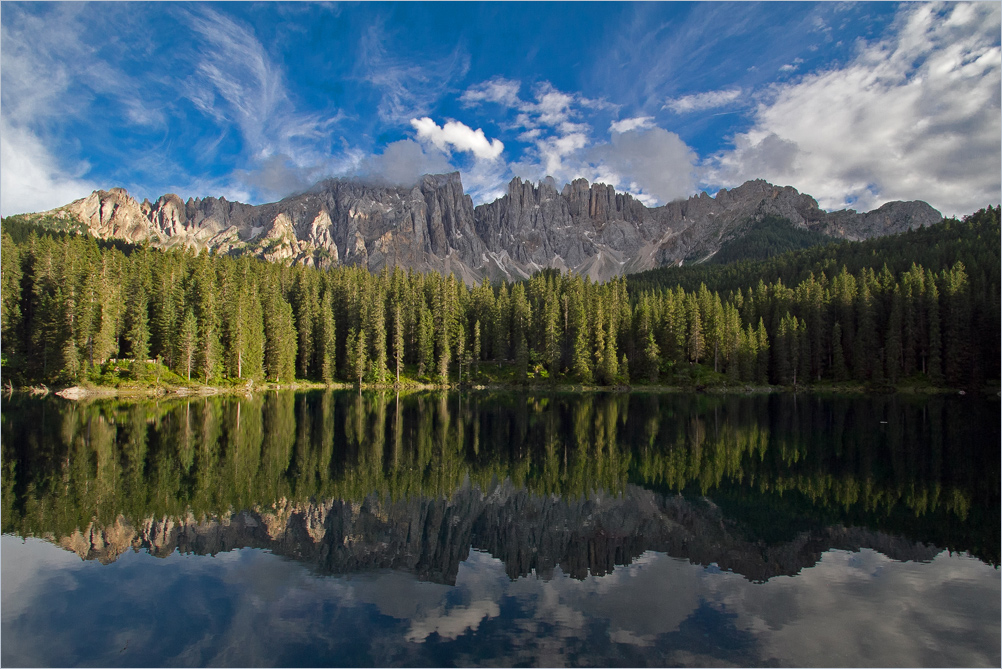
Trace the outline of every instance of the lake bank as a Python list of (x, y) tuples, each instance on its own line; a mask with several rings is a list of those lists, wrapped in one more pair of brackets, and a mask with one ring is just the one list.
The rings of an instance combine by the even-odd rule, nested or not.
[(847, 383), (829, 383), (793, 386), (767, 385), (731, 385), (691, 386), (662, 384), (605, 386), (564, 383), (458, 383), (440, 384), (411, 382), (398, 384), (364, 383), (360, 384), (340, 383), (327, 384), (307, 381), (298, 381), (291, 383), (266, 382), (224, 386), (199, 384), (185, 385), (164, 384), (153, 386), (126, 385), (118, 386), (105, 386), (90, 384), (49, 387), (42, 385), (5, 388), (5, 394), (16, 393), (43, 396), (51, 394), (71, 401), (107, 398), (178, 398), (223, 395), (246, 395), (256, 392), (287, 390), (297, 391), (320, 390), (342, 390), (412, 392), (461, 390), (548, 393), (585, 393), (626, 392), (680, 394), (688, 393), (719, 394), (747, 394), (798, 393), (818, 395), (950, 395), (954, 394), (999, 395), (1000, 387), (992, 386), (976, 389), (964, 389), (917, 385), (877, 386)]

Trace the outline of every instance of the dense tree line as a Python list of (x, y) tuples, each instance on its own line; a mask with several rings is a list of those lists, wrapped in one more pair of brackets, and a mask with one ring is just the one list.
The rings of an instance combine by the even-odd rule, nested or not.
[[(763, 260), (788, 252), (820, 245), (832, 244), (841, 241), (819, 232), (795, 227), (789, 220), (772, 215), (769, 215), (758, 221), (753, 221), (746, 225), (739, 236), (726, 242), (706, 262), (710, 264), (725, 265), (740, 261)], [(698, 260), (697, 257), (686, 260)]]
[[(832, 241), (826, 244), (815, 244), (808, 248), (790, 251), (765, 259), (738, 258), (726, 265), (713, 262), (663, 267), (629, 275), (627, 280), (630, 293), (667, 287), (681, 286), (687, 290), (694, 290), (704, 283), (712, 291), (731, 291), (753, 287), (760, 279), (769, 284), (781, 280), (786, 285), (795, 286), (812, 274), (816, 276), (823, 272), (831, 276), (844, 266), (853, 275), (866, 268), (879, 271), (885, 263), (894, 275), (907, 271), (913, 262), (936, 272), (947, 269), (959, 260), (969, 267), (991, 268), (999, 265), (999, 207), (987, 207), (961, 220), (947, 219), (938, 224), (901, 233), (858, 242)], [(745, 237), (737, 245), (744, 249)], [(779, 225), (773, 221), (766, 229)], [(715, 261), (720, 255), (719, 251), (710, 261)]]
[[(20, 382), (73, 382), (111, 359), (158, 360), (184, 378), (202, 381), (247, 380), (390, 383), (402, 378), (439, 382), (485, 378), (484, 362), (514, 373), (513, 379), (549, 379), (592, 384), (717, 382), (799, 384), (821, 380), (890, 384), (919, 374), (935, 384), (963, 387), (999, 378), (999, 210), (990, 208), (971, 217), (891, 239), (808, 250), (760, 265), (735, 264), (697, 287), (642, 282), (631, 285), (624, 277), (597, 284), (579, 276), (545, 270), (522, 282), (466, 286), (454, 277), (393, 269), (376, 274), (351, 266), (327, 271), (240, 258), (101, 243), (84, 235), (39, 233), (5, 222), (2, 244), (2, 331), (4, 377)], [(920, 234), (935, 235), (933, 247), (912, 241)], [(726, 285), (736, 275), (747, 285)]]

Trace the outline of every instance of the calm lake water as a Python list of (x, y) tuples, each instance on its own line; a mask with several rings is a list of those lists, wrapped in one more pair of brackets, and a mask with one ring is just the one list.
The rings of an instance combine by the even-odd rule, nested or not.
[(1000, 409), (998, 399), (607, 394), (426, 393), (274, 392), (247, 398), (82, 403), (15, 397), (2, 404), (1, 662), (5, 666), (473, 666), (1000, 666)]

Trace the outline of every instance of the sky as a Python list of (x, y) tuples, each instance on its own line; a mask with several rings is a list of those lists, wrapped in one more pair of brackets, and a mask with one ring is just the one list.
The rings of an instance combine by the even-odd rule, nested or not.
[(510, 179), (604, 182), (652, 206), (760, 178), (813, 195), (823, 208), (867, 211), (893, 200), (925, 200), (946, 215), (963, 216), (1002, 199), (1002, 3), (955, 3), (628, 3), (78, 3), (0, 2), (0, 215), (47, 210), (102, 189), (122, 186), (137, 198), (218, 196), (259, 205), (305, 190), (324, 178), (344, 176), (409, 186), (422, 174), (460, 171), (466, 190), (477, 204), (503, 196)]

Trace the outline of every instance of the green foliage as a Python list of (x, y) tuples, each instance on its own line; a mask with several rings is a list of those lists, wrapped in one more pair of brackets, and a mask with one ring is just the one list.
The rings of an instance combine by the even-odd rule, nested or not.
[[(305, 379), (319, 382), (392, 383), (409, 368), (413, 379), (436, 383), (503, 381), (600, 384), (804, 384), (848, 380), (878, 387), (921, 373), (934, 384), (975, 388), (999, 380), (1000, 338), (981, 335), (1000, 330), (998, 209), (990, 208), (967, 218), (887, 238), (811, 248), (764, 261), (665, 269), (601, 283), (554, 271), (540, 272), (524, 282), (465, 286), (453, 277), (394, 270), (374, 275), (359, 267), (341, 266), (327, 270), (176, 250), (123, 249), (82, 236), (54, 232), (16, 220), (4, 225), (2, 283), (3, 374), (17, 383), (73, 383), (109, 359), (160, 360), (177, 375), (210, 383)], [(767, 238), (782, 226), (768, 219), (758, 229)]]
[(712, 264), (724, 265), (735, 262), (765, 260), (789, 252), (816, 246), (838, 243), (838, 240), (818, 232), (795, 227), (789, 220), (776, 216), (769, 215), (758, 221), (751, 221), (739, 230), (741, 236), (724, 243), (716, 253), (705, 262)]

